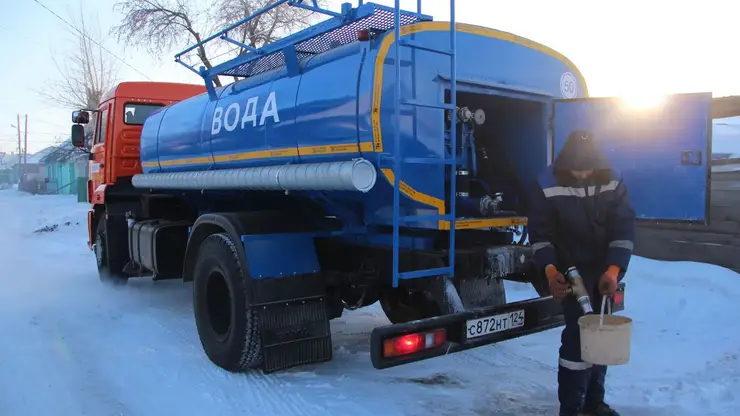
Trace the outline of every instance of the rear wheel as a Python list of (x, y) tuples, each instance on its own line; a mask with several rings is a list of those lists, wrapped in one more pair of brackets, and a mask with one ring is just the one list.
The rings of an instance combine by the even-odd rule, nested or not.
[[(379, 301), (386, 316), (392, 324), (404, 323), (416, 320), (429, 318), (441, 315), (442, 313), (439, 306), (434, 300), (433, 291), (434, 289), (431, 284), (426, 287), (422, 286), (411, 290), (402, 286), (396, 288), (390, 287), (385, 287), (381, 289)], [(418, 269), (443, 267), (444, 263), (441, 258), (425, 258), (414, 265)], [(427, 278), (426, 282), (431, 282), (433, 278)]]
[(95, 240), (95, 251), (96, 260), (100, 281), (107, 285), (116, 286), (126, 285), (129, 277), (121, 271), (112, 270), (109, 265), (110, 261), (107, 245), (107, 237), (105, 227), (105, 218), (100, 218), (97, 222)]
[(438, 316), (440, 313), (439, 309), (434, 302), (430, 300), (424, 292), (418, 291), (410, 291), (397, 288), (389, 288), (382, 291), (379, 300), (384, 313), (391, 323), (396, 324), (401, 323)]
[(256, 315), (247, 305), (247, 291), (249, 278), (246, 265), (242, 265), (235, 244), (226, 233), (212, 234), (204, 240), (199, 249), (194, 270), (193, 295), (195, 319), (200, 341), (207, 356), (213, 363), (228, 371), (236, 372), (258, 367), (262, 361), (262, 346), (260, 333), (258, 329)]

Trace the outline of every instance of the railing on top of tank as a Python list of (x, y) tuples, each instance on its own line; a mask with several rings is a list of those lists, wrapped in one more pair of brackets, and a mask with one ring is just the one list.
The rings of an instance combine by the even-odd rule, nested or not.
[[(208, 88), (212, 88), (211, 80), (218, 75), (241, 77), (250, 77), (276, 68), (287, 67), (288, 72), (299, 71), (298, 61), (307, 57), (322, 53), (357, 40), (358, 32), (364, 30), (383, 32), (393, 29), (395, 9), (391, 7), (360, 1), (358, 7), (352, 8), (352, 3), (343, 3), (341, 14), (319, 7), (316, 0), (278, 0), (272, 4), (212, 35), (175, 55), (175, 61), (203, 77)], [(331, 16), (330, 18), (284, 38), (258, 48), (252, 47), (229, 37), (229, 32), (251, 20), (281, 5), (298, 7)], [(202, 67), (198, 70), (182, 61), (181, 57), (185, 54), (218, 38), (243, 48), (248, 52), (208, 69)], [(403, 11), (401, 17), (401, 26), (421, 21), (431, 21), (433, 17), (417, 13)]]

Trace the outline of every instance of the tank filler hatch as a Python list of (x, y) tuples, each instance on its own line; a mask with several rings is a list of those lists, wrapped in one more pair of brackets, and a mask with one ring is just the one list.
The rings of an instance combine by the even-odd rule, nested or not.
[[(275, 69), (289, 66), (289, 63), (296, 63), (305, 58), (319, 54), (355, 41), (359, 31), (367, 30), (376, 33), (382, 33), (394, 28), (394, 8), (367, 2), (353, 9), (350, 3), (344, 3), (340, 14), (312, 5), (313, 1), (305, 0), (280, 0), (267, 7), (210, 36), (204, 40), (175, 55), (175, 61), (204, 77), (208, 86), (213, 77), (219, 75), (238, 77), (249, 77)], [(250, 47), (228, 37), (229, 32), (275, 7), (289, 7), (289, 6), (303, 8), (333, 17), (277, 41), (258, 48)], [(205, 69), (198, 70), (180, 60), (183, 55), (218, 38), (242, 47), (248, 52), (218, 65), (209, 70)], [(433, 17), (406, 11), (402, 11), (400, 16), (401, 26), (423, 21), (431, 21)]]

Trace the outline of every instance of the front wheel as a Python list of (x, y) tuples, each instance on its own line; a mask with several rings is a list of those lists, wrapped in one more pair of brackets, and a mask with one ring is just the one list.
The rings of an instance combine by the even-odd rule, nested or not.
[(225, 232), (208, 236), (202, 243), (198, 252), (194, 270), (193, 293), (194, 310), (196, 326), (203, 349), (211, 362), (228, 371), (237, 372), (258, 367), (262, 361), (262, 348), (261, 337), (258, 327), (256, 314), (247, 306), (247, 290), (249, 277), (246, 265), (242, 265), (235, 244)]
[(109, 265), (109, 260), (110, 258), (107, 247), (107, 238), (105, 226), (105, 219), (102, 218), (97, 221), (94, 249), (99, 276), (100, 281), (107, 285), (116, 286), (121, 286), (126, 284), (128, 280), (128, 276), (120, 271), (112, 270)]

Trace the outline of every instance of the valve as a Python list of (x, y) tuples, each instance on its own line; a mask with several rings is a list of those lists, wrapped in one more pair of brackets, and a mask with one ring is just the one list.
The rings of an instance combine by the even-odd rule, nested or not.
[(474, 120), (477, 125), (481, 125), (485, 122), (486, 118), (485, 113), (482, 109), (476, 109), (473, 115)]
[(473, 113), (466, 107), (460, 107), (462, 108), (458, 108), (458, 116), (459, 120), (465, 123), (469, 122), (472, 118), (473, 117)]
[(503, 193), (499, 192), (500, 193), (495, 193), (493, 197), (486, 195), (480, 199), (480, 204), (479, 208), (482, 215), (491, 215), (500, 212), (501, 208), (501, 204), (503, 201)]
[[(473, 112), (468, 107), (462, 106), (464, 107), (457, 107), (456, 111), (457, 115), (457, 122), (467, 123), (471, 121), (475, 122), (478, 125), (482, 125), (485, 121), (486, 118), (485, 113), (482, 109), (478, 109)], [(447, 120), (451, 121), (452, 117), (452, 113), (448, 111), (447, 116)]]

